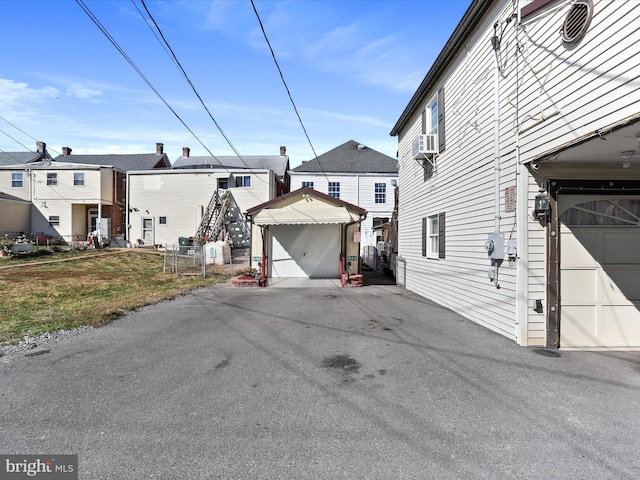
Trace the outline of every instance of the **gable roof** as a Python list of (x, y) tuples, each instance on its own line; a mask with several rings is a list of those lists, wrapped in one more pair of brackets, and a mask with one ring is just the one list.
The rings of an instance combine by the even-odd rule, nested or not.
[(365, 146), (353, 140), (350, 140), (345, 143), (293, 169), (292, 172), (324, 172), (359, 173), (398, 173), (398, 163), (396, 159)]
[(168, 168), (171, 166), (168, 158), (165, 153), (153, 153), (151, 154), (113, 154), (91, 155), (61, 155), (55, 158), (53, 162), (68, 163), (73, 163), (91, 165), (112, 166), (117, 169), (126, 172), (130, 170), (144, 170), (160, 168)]
[(15, 165), (24, 164), (37, 161), (42, 158), (42, 154), (38, 152), (0, 152), (0, 166), (9, 165)]
[[(257, 225), (288, 225), (311, 224), (346, 224), (358, 221), (367, 215), (365, 209), (317, 191), (307, 187), (302, 188), (282, 195), (264, 203), (248, 209), (246, 213), (252, 217), (251, 222)], [(314, 198), (321, 201), (313, 201)]]
[(278, 176), (283, 177), (289, 169), (289, 157), (286, 155), (269, 155), (265, 156), (242, 156), (242, 158), (235, 156), (219, 156), (215, 157), (207, 156), (180, 156), (174, 163), (172, 168), (176, 169), (193, 168), (203, 168), (222, 169), (226, 168), (239, 169), (253, 169), (270, 170), (276, 173)]

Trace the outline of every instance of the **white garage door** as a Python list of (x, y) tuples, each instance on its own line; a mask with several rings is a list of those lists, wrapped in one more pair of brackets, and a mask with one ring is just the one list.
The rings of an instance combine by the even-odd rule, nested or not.
[(560, 331), (562, 347), (640, 347), (640, 247), (640, 220), (637, 213), (640, 206), (637, 200), (599, 199), (577, 205), (561, 217), (561, 270), (560, 274), (561, 288), (561, 308)]
[(271, 276), (280, 278), (285, 277), (334, 278), (339, 278), (340, 232), (340, 226), (336, 224), (321, 225), (278, 225), (270, 227), (272, 237)]

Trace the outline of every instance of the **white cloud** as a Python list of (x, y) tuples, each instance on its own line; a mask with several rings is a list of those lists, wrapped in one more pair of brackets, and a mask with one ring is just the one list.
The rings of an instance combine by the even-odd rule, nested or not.
[(77, 84), (69, 86), (66, 90), (66, 96), (86, 100), (91, 99), (102, 96), (103, 92), (95, 89), (84, 87)]
[(56, 98), (59, 94), (59, 90), (53, 87), (31, 88), (27, 83), (14, 81), (8, 79), (0, 78), (0, 103), (4, 108), (11, 107), (15, 107), (29, 103), (48, 100), (49, 99)]

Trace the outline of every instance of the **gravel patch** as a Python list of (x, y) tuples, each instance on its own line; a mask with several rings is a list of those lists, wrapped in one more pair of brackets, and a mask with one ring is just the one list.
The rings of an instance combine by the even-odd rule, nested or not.
[(59, 330), (50, 332), (46, 332), (34, 337), (25, 336), (23, 341), (22, 341), (16, 345), (0, 346), (0, 357), (8, 354), (26, 351), (51, 342), (56, 342), (65, 337), (74, 336), (94, 328), (90, 326), (85, 326), (67, 330)]

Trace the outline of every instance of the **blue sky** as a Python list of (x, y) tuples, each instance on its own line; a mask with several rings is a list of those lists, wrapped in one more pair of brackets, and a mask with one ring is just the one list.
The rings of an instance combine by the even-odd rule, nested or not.
[[(285, 89), (249, 0), (145, 0), (148, 8), (218, 125), (240, 155), (278, 154), (280, 145), (286, 146), (293, 167), (315, 156), (331, 149), (352, 139), (395, 158), (398, 140), (388, 134), (469, 5), (471, 0), (289, 0), (253, 0), (310, 140), (310, 146)], [(87, 6), (167, 102), (201, 141), (190, 133), (111, 44), (74, 0), (0, 0), (2, 60), (0, 71), (0, 151), (35, 150), (35, 139), (46, 142), (52, 155), (60, 154), (62, 146), (71, 146), (74, 154), (103, 153), (153, 153), (157, 142), (162, 142), (172, 163), (182, 152), (182, 147), (191, 147), (191, 155), (208, 155), (202, 143), (215, 155), (233, 155), (232, 149), (138, 11), (145, 12), (140, 0), (83, 0)]]

